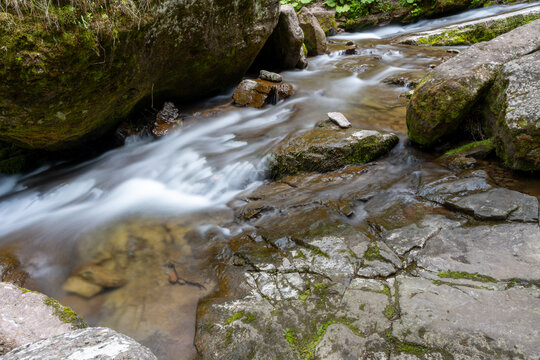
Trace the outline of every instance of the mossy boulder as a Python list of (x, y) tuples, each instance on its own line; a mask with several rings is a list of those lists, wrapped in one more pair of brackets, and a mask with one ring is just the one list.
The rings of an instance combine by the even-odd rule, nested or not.
[(422, 82), (415, 91), (407, 108), (407, 124), (409, 138), (414, 142), (424, 146), (433, 146), (460, 129), (474, 107), (482, 100), (505, 63), (530, 53), (540, 48), (540, 20), (536, 20), (530, 23), (498, 37), (490, 41), (476, 44), (434, 69)]
[(239, 0), (229, 1), (207, 0), (188, 2), (177, 0), (164, 0), (152, 2), (135, 2), (127, 0), (109, 5), (106, 1), (84, 2), (52, 2), (46, 12), (33, 8), (4, 7), (0, 15), (0, 115), (0, 140), (26, 148), (54, 150), (64, 149), (98, 137), (128, 115), (137, 104), (149, 106), (163, 98), (186, 100), (207, 96), (230, 87), (240, 79), (251, 64), (276, 25), (279, 13), (279, 0)]
[(540, 18), (540, 6), (534, 6), (528, 8), (483, 19), (471, 21), (438, 29), (419, 33), (412, 36), (408, 36), (400, 42), (417, 45), (434, 45), (439, 46), (470, 45), (484, 41), (488, 41), (500, 35)]
[(302, 8), (298, 15), (300, 26), (304, 34), (304, 42), (309, 56), (315, 56), (325, 54), (327, 50), (327, 41), (325, 33), (322, 28), (319, 22), (312, 12), (307, 8)]
[(540, 170), (540, 50), (531, 54), (507, 63), (500, 72), (487, 97), (489, 104), (486, 109), (488, 119), (493, 131), (497, 154), (509, 168), (523, 170)]
[(396, 135), (389, 133), (384, 133), (372, 130), (362, 130), (350, 128), (345, 130), (332, 128), (319, 127), (306, 132), (283, 143), (272, 155), (270, 167), (271, 177), (276, 180), (288, 175), (292, 175), (303, 172), (326, 172), (338, 169), (348, 164), (367, 163), (389, 152), (399, 141)]

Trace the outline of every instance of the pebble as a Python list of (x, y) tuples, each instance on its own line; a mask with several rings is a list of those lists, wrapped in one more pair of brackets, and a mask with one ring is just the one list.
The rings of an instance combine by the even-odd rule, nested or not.
[(261, 70), (259, 76), (260, 79), (278, 83), (282, 82), (282, 76), (276, 73), (271, 72), (263, 70)]
[(342, 113), (338, 112), (331, 112), (327, 114), (330, 120), (340, 127), (341, 128), (347, 128), (351, 127), (351, 123), (348, 120)]

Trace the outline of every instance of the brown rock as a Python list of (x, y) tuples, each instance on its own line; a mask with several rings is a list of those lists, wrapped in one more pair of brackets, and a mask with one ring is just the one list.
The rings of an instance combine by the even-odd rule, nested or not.
[(96, 265), (89, 265), (84, 267), (79, 271), (78, 275), (82, 278), (94, 284), (110, 288), (120, 287), (126, 284), (128, 280), (124, 274), (116, 270), (108, 269), (102, 266)]
[(68, 292), (76, 294), (85, 298), (92, 298), (103, 290), (102, 286), (97, 285), (85, 280), (79, 276), (71, 276), (63, 285), (63, 289)]
[(165, 135), (175, 127), (176, 125), (181, 124), (182, 120), (179, 111), (172, 102), (166, 102), (163, 107), (161, 111), (157, 114), (156, 118), (152, 132), (155, 136), (160, 137)]
[(22, 269), (19, 260), (10, 253), (6, 251), (2, 251), (0, 254), (0, 281), (4, 282), (8, 282), (16, 285), (17, 286), (23, 286), (28, 276), (28, 273)]
[(233, 94), (233, 98), (236, 105), (259, 108), (268, 103), (274, 104), (278, 101), (293, 95), (294, 89), (291, 85), (283, 82), (278, 84), (269, 81), (261, 80), (243, 80)]

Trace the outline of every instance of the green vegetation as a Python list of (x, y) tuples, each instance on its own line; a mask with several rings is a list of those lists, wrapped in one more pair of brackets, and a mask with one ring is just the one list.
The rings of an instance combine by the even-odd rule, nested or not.
[(484, 148), (488, 151), (494, 150), (493, 149), (492, 139), (487, 139), (486, 140), (469, 143), (451, 150), (445, 153), (444, 156), (448, 156), (461, 154), (476, 150), (477, 149)]
[(73, 329), (80, 329), (88, 327), (87, 323), (78, 315), (74, 312), (71, 308), (62, 306), (59, 302), (51, 298), (46, 298), (44, 302), (46, 305), (52, 307), (56, 316), (63, 322), (71, 325)]
[(457, 272), (447, 271), (445, 272), (440, 272), (436, 275), (441, 278), (464, 279), (473, 280), (483, 282), (497, 282), (497, 280), (489, 276), (483, 275), (477, 273)]

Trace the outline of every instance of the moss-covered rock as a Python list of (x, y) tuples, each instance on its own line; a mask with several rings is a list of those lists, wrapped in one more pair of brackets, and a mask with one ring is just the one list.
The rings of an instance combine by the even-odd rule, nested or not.
[(509, 168), (523, 170), (540, 170), (540, 51), (535, 52), (506, 64), (497, 77), (487, 97), (488, 104), (486, 111), (489, 123), (493, 130), (497, 154)]
[(407, 108), (407, 124), (409, 137), (412, 141), (424, 146), (431, 146), (457, 131), (462, 125), (465, 119), (469, 117), (471, 109), (481, 101), (496, 77), (499, 71), (505, 63), (536, 50), (540, 47), (540, 39), (537, 35), (540, 31), (540, 20), (536, 20), (530, 23), (498, 37), (490, 41), (476, 44), (434, 69), (422, 82), (415, 91)]
[(115, 1), (112, 5), (105, 1), (87, 2), (52, 2), (46, 12), (32, 7), (5, 7), (0, 14), (0, 83), (0, 140), (26, 148), (56, 150), (66, 148), (98, 136), (112, 127), (122, 118), (126, 117), (141, 100), (148, 99), (145, 105), (151, 105), (150, 97), (157, 101), (163, 96), (185, 100), (209, 95), (229, 87), (239, 80), (260, 50), (275, 26), (279, 11), (279, 0), (240, 0), (228, 1), (206, 0), (191, 2), (176, 0), (162, 0), (154, 2)]
[(326, 172), (338, 169), (348, 164), (365, 163), (373, 160), (389, 152), (399, 141), (396, 135), (389, 133), (383, 133), (371, 130), (348, 129), (346, 130), (320, 127), (309, 131), (282, 144), (273, 154), (270, 167), (271, 177), (276, 180), (286, 175), (291, 175), (303, 172)]
[(470, 45), (484, 41), (488, 41), (502, 34), (540, 18), (540, 5), (513, 12), (495, 16), (485, 19), (476, 20), (425, 32), (406, 37), (401, 42), (406, 44), (425, 45), (450, 46), (457, 45)]

